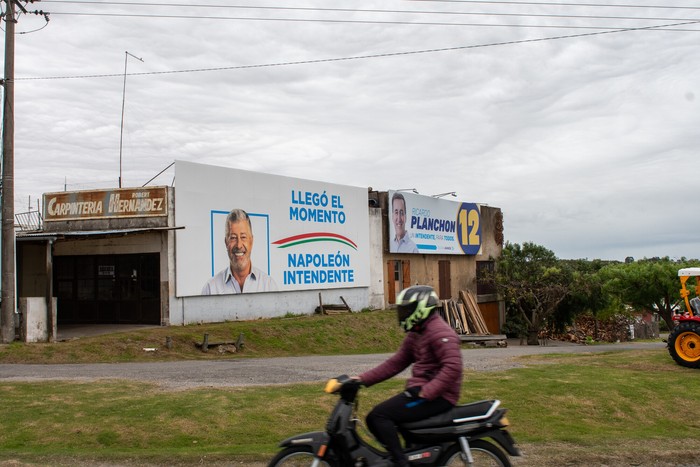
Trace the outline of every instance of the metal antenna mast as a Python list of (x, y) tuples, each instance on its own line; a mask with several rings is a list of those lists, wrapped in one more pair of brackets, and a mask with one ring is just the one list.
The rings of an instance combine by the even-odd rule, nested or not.
[(125, 104), (126, 81), (127, 77), (127, 69), (128, 57), (130, 56), (144, 63), (144, 60), (132, 54), (125, 50), (125, 59), (123, 85), (123, 94), (121, 116), (120, 136), (119, 155), (119, 178), (118, 183), (120, 189), (122, 186), (122, 155), (123, 133), (124, 122)]

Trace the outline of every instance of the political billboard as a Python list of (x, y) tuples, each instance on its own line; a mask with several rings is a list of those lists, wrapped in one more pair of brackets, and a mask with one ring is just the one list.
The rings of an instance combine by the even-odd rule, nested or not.
[(388, 207), (389, 251), (393, 253), (477, 255), (481, 250), (481, 217), (479, 204), (454, 201), (399, 191), (388, 191)]
[(177, 225), (185, 228), (176, 231), (176, 284), (178, 296), (265, 292), (369, 286), (369, 224), (367, 189), (363, 188), (180, 161), (175, 162), (175, 216)]

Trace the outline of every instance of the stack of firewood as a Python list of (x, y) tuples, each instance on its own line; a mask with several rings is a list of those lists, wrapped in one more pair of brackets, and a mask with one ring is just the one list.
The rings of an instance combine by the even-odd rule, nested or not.
[(591, 340), (608, 342), (625, 341), (629, 340), (629, 326), (631, 322), (628, 317), (621, 315), (616, 315), (603, 319), (597, 319), (589, 313), (577, 316), (573, 324), (567, 328), (565, 332), (556, 334), (547, 332), (549, 338), (579, 343), (585, 343)]
[(469, 291), (459, 291), (460, 301), (452, 300), (441, 300), (442, 307), (440, 313), (444, 320), (459, 334), (475, 334), (486, 335), (490, 334), (484, 320), (479, 308), (475, 296)]

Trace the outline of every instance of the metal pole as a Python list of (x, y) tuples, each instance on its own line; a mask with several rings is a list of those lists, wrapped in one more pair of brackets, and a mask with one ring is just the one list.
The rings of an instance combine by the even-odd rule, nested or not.
[(2, 214), (1, 267), (2, 279), (1, 277), (0, 330), (1, 342), (6, 343), (14, 342), (15, 337), (15, 325), (16, 303), (15, 290), (16, 286), (15, 273), (15, 243), (14, 220), (14, 70), (15, 0), (6, 0), (7, 5), (5, 17), (5, 65), (2, 142), (2, 191), (1, 210)]
[(47, 317), (48, 339), (49, 342), (56, 342), (57, 338), (57, 333), (56, 310), (54, 306), (53, 296), (54, 292), (53, 283), (53, 239), (48, 239), (45, 252), (46, 256), (46, 272), (47, 282), (46, 287), (47, 309)]
[(121, 116), (120, 134), (119, 157), (119, 176), (118, 185), (120, 189), (122, 186), (122, 157), (123, 135), (124, 120), (125, 106), (125, 95), (126, 89), (127, 69), (128, 57), (130, 56), (142, 62), (144, 60), (135, 56), (127, 51), (125, 51), (125, 60), (123, 80), (123, 94)]

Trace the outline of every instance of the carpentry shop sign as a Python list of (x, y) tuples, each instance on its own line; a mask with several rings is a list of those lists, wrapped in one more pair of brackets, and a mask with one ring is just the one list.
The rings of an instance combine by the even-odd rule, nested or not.
[(161, 216), (167, 216), (167, 187), (144, 187), (104, 190), (85, 190), (79, 191), (47, 193), (43, 195), (44, 220), (48, 222), (57, 221), (98, 219), (105, 218), (146, 217)]
[(475, 203), (459, 202), (399, 191), (388, 191), (389, 205), (389, 251), (393, 253), (476, 255), (480, 253), (482, 231), (479, 205)]
[[(175, 209), (177, 224), (186, 226), (176, 233), (176, 269), (178, 296), (204, 295), (334, 288), (365, 287), (369, 286), (369, 218), (367, 204), (367, 189), (186, 162), (177, 161), (175, 165), (176, 176)], [(243, 284), (236, 280), (234, 272), (247, 271), (250, 264), (250, 274)]]

